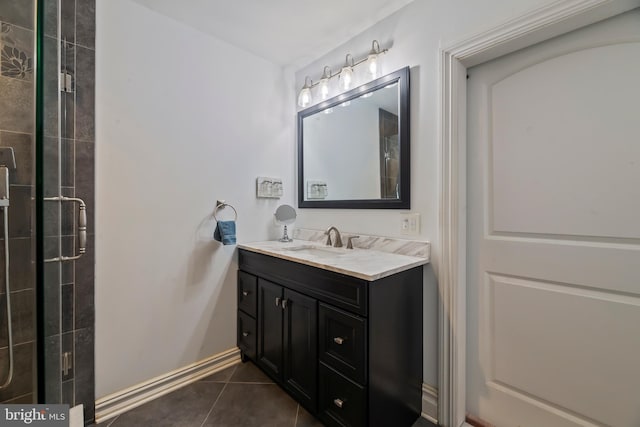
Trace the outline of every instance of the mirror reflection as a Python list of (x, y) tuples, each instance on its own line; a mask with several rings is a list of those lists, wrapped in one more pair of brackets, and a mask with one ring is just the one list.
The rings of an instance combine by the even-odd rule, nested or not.
[(408, 164), (408, 67), (321, 104), (299, 113), (299, 207), (408, 208), (408, 183), (409, 177)]

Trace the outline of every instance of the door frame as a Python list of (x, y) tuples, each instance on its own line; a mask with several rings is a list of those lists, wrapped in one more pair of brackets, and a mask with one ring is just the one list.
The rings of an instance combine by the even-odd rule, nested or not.
[(438, 420), (440, 425), (454, 427), (465, 426), (466, 364), (466, 145), (466, 75), (468, 68), (616, 15), (640, 6), (640, 0), (558, 0), (474, 36), (452, 44), (440, 50), (440, 88), (439, 167), (440, 171), (439, 194), (439, 254), (437, 263), (440, 298), (439, 317), (439, 383)]

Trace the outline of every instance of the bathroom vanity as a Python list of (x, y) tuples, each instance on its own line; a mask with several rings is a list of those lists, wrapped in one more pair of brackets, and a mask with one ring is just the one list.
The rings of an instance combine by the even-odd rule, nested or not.
[(296, 240), (292, 243), (266, 242), (239, 245), (237, 341), (244, 361), (251, 360), (286, 390), (308, 410), (329, 426), (411, 426), (421, 413), (422, 367), (422, 296), (423, 266), (427, 259), (358, 249), (352, 250), (326, 247)]

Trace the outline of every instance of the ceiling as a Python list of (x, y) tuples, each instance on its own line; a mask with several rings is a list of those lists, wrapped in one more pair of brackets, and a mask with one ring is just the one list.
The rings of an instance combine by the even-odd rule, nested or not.
[(207, 33), (283, 66), (289, 65), (302, 66), (321, 56), (414, 0), (326, 0), (313, 2), (304, 0), (133, 0), (141, 5), (184, 23), (200, 31)]

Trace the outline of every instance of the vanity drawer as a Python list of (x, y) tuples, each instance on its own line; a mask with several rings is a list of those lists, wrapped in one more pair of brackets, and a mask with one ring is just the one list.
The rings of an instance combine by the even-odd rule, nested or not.
[(255, 361), (256, 359), (256, 347), (257, 343), (256, 324), (256, 320), (241, 311), (238, 311), (237, 326), (237, 345), (244, 354), (247, 357)]
[(238, 271), (238, 278), (237, 282), (238, 292), (238, 308), (253, 317), (256, 318), (257, 302), (257, 277), (242, 271)]
[(328, 426), (333, 426), (354, 427), (367, 425), (366, 420), (366, 392), (365, 388), (348, 379), (320, 362), (319, 418)]
[(366, 384), (366, 320), (362, 318), (324, 304), (319, 303), (319, 348), (320, 360), (341, 373), (359, 383)]

